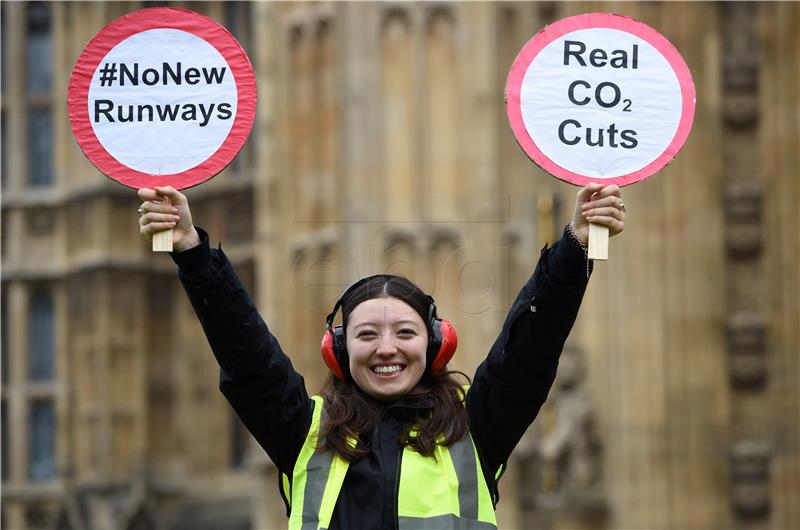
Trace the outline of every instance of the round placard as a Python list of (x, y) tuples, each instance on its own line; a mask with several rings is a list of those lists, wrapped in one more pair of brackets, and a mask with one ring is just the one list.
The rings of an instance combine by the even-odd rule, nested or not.
[(593, 182), (627, 185), (651, 176), (670, 162), (686, 141), (692, 125), (695, 108), (695, 89), (689, 69), (680, 54), (666, 38), (649, 26), (626, 16), (603, 13), (593, 13), (564, 18), (544, 28), (525, 45), (516, 58), (509, 73), (506, 89), (507, 114), (515, 137), (524, 151), (537, 165), (558, 178), (580, 186)]
[(119, 17), (103, 28), (83, 50), (73, 70), (68, 89), (68, 104), (71, 127), (79, 145), (91, 162), (112, 179), (132, 188), (171, 186), (181, 189), (196, 185), (216, 175), (230, 163), (246, 141), (254, 120), (257, 97), (255, 78), (249, 59), (239, 43), (222, 25), (207, 17), (191, 11), (172, 8), (147, 8)]

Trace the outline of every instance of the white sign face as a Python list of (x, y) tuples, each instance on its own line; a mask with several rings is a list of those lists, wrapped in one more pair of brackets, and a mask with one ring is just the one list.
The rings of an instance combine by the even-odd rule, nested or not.
[(216, 21), (194, 12), (175, 8), (147, 8), (119, 17), (102, 29), (84, 49), (72, 72), (68, 93), (70, 123), (75, 137), (86, 156), (105, 174), (123, 184), (135, 188), (169, 185), (181, 189), (198, 184), (219, 173), (238, 153), (248, 136), (254, 119), (257, 97), (255, 79), (249, 59), (235, 38)]
[(688, 136), (694, 112), (694, 88), (686, 65), (668, 41), (650, 28), (629, 18), (606, 14), (590, 14), (561, 20), (543, 30), (523, 48), (512, 67), (507, 88), (508, 114), (516, 137), (526, 153), (538, 164), (553, 175), (578, 185), (599, 181), (624, 185), (643, 179), (659, 170), (673, 158)]
[[(206, 41), (190, 33), (174, 29), (154, 29), (131, 36), (119, 43), (103, 59), (94, 74), (89, 88), (88, 109), (92, 127), (98, 139), (107, 152), (121, 163), (137, 171), (159, 175), (180, 173), (198, 165), (216, 152), (230, 133), (237, 105), (237, 89), (229, 66), (220, 53)], [(165, 57), (177, 57), (172, 62)]]

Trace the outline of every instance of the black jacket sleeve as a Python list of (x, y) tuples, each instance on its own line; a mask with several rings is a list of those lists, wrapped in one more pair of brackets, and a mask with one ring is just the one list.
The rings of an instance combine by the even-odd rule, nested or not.
[(494, 474), (504, 464), (545, 401), (555, 378), (559, 355), (575, 320), (587, 283), (587, 264), (582, 249), (565, 236), (551, 248), (544, 248), (533, 275), (522, 288), (509, 312), (502, 329), (485, 360), (478, 368), (467, 396), (467, 404), (471, 432), (475, 440), (487, 478), (492, 485)]
[(290, 476), (310, 424), (313, 405), (307, 394), (303, 378), (298, 374), (261, 317), (221, 248), (211, 250), (207, 233), (198, 228), (202, 243), (197, 247), (171, 255), (179, 268), (179, 276), (221, 369), (220, 388), (245, 425), (281, 471)]

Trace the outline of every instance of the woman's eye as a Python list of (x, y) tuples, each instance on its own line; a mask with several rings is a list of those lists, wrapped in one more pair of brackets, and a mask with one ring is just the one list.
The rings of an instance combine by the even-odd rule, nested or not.
[(412, 329), (401, 329), (399, 333), (402, 335), (414, 335), (417, 333)]
[(357, 338), (368, 338), (372, 337), (376, 335), (374, 331), (368, 330), (363, 330), (365, 331), (361, 331), (357, 334)]

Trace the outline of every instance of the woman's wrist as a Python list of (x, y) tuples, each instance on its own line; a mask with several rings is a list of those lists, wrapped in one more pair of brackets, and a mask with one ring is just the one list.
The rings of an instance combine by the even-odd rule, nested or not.
[(174, 252), (182, 252), (198, 246), (201, 242), (200, 236), (193, 225), (190, 232), (186, 236), (175, 242), (174, 247)]
[(574, 227), (572, 222), (566, 225), (566, 233), (569, 240), (579, 247), (582, 251), (587, 252), (588, 250), (587, 245), (588, 241), (584, 242), (580, 237)]
[(572, 221), (565, 226), (565, 233), (567, 238), (575, 247), (581, 251), (585, 265), (585, 273), (587, 280), (590, 276), (591, 270), (590, 260), (588, 258), (588, 247), (579, 236), (572, 223)]
[(212, 254), (209, 242), (209, 235), (201, 228), (197, 228), (196, 231), (200, 240), (199, 244), (181, 251), (176, 244), (173, 250), (170, 254), (173, 260), (178, 266), (182, 273), (190, 274), (205, 270), (209, 267), (209, 262), (211, 259)]

